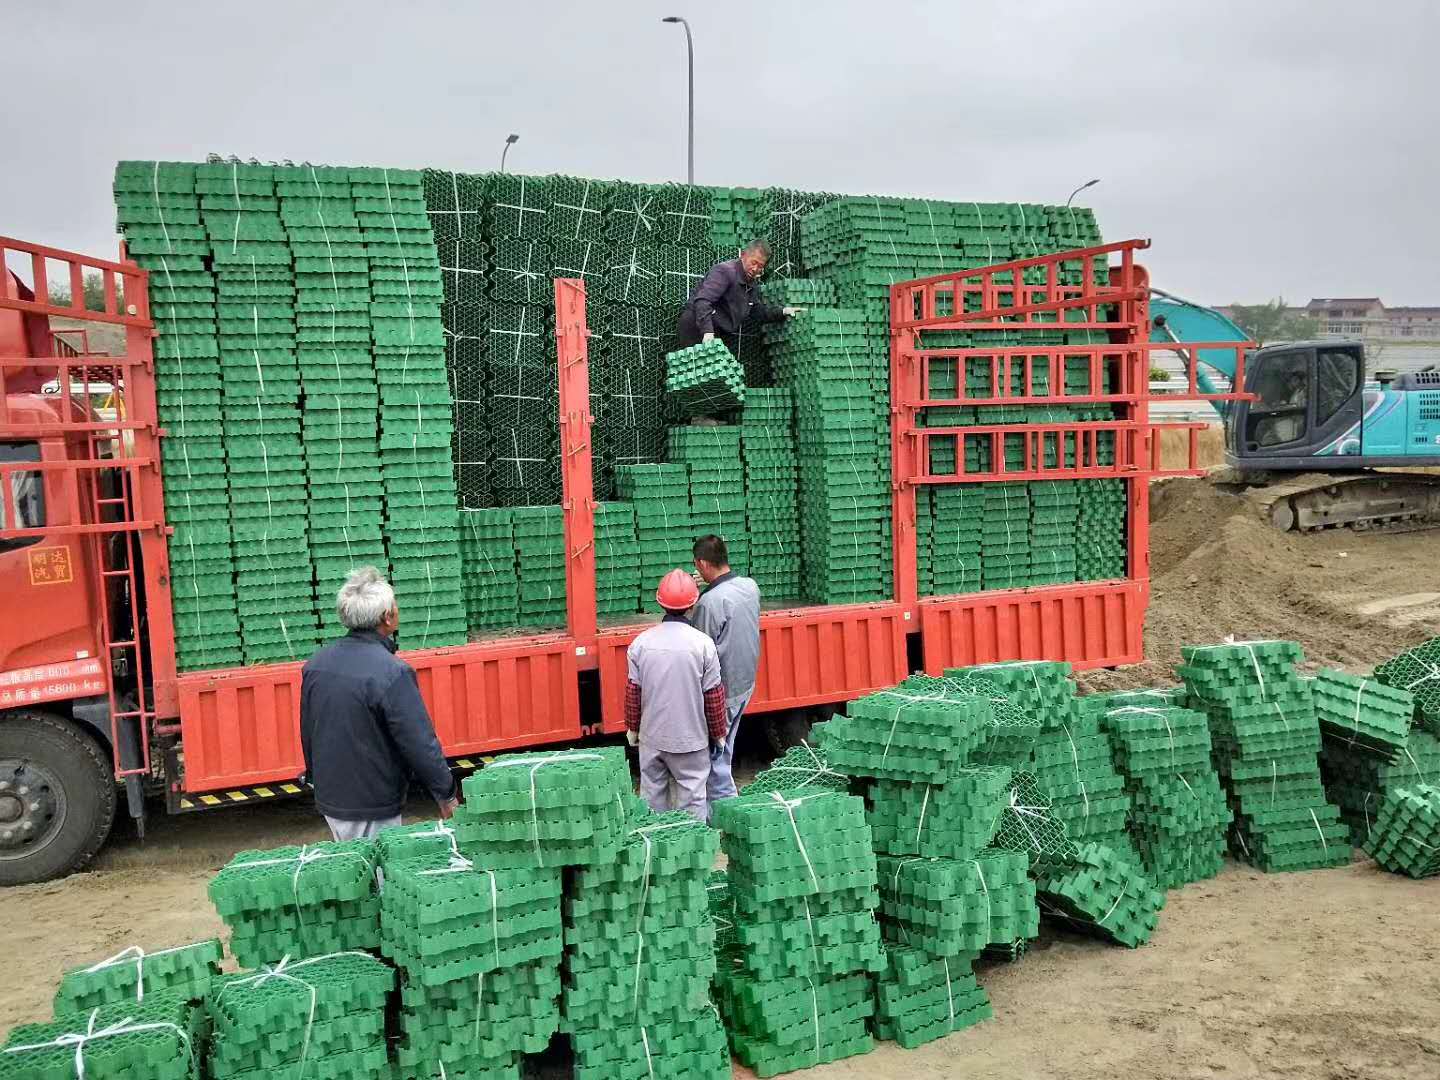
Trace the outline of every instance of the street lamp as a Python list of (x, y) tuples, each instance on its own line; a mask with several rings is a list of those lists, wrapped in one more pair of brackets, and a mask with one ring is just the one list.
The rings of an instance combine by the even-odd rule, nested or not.
[(1101, 179), (1097, 178), (1088, 181), (1075, 189), (1067, 199), (1065, 206), (1068, 211), (1074, 198), (1081, 192), (1099, 183)]
[(502, 154), (500, 166), (500, 172), (504, 174), (506, 165), (506, 157), (511, 146), (518, 142), (519, 134), (512, 133), (507, 136)]
[(694, 182), (694, 72), (693, 37), (687, 20), (683, 17), (672, 16), (662, 18), (662, 22), (671, 24), (678, 23), (685, 28), (687, 51), (688, 89), (687, 161), (687, 183), (693, 186)]

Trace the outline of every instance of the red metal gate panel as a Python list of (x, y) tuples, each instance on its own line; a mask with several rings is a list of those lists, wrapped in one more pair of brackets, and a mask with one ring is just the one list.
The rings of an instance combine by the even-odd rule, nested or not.
[(1068, 660), (1078, 669), (1135, 663), (1143, 659), (1140, 632), (1147, 600), (1147, 585), (1136, 580), (1108, 583), (1003, 591), (922, 600), (919, 605), (926, 674), (939, 675), (948, 667), (1016, 660)]

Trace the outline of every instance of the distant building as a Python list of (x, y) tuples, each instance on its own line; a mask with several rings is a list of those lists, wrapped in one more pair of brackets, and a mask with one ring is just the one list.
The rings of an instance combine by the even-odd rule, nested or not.
[[(1317, 337), (1359, 340), (1365, 345), (1369, 373), (1382, 368), (1406, 373), (1440, 362), (1440, 306), (1387, 307), (1380, 297), (1312, 298), (1305, 306), (1287, 309), (1294, 314), (1315, 319)], [(1222, 307), (1217, 309), (1233, 319), (1232, 309)]]

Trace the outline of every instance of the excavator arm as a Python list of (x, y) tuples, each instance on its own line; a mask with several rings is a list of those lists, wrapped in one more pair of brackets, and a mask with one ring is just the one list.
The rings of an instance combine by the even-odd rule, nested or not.
[[(1152, 322), (1151, 343), (1171, 343), (1181, 346), (1187, 341), (1247, 341), (1250, 337), (1222, 313), (1161, 290), (1152, 288), (1150, 307)], [(1205, 365), (1220, 373), (1233, 384), (1236, 364), (1233, 349), (1198, 349), (1199, 364)], [(1206, 394), (1214, 394), (1220, 392), (1202, 366), (1197, 366), (1197, 383)], [(1212, 405), (1223, 418), (1228, 412), (1230, 403), (1226, 401), (1212, 401)]]

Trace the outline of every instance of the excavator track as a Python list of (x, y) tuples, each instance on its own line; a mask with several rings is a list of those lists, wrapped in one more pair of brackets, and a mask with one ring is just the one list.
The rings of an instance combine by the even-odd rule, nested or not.
[(1358, 531), (1413, 531), (1440, 527), (1440, 474), (1364, 471), (1352, 474), (1269, 474), (1248, 473), (1237, 475), (1228, 470), (1211, 478), (1220, 486), (1235, 490), (1249, 501), (1259, 517), (1281, 531), (1311, 532), (1345, 527)]

